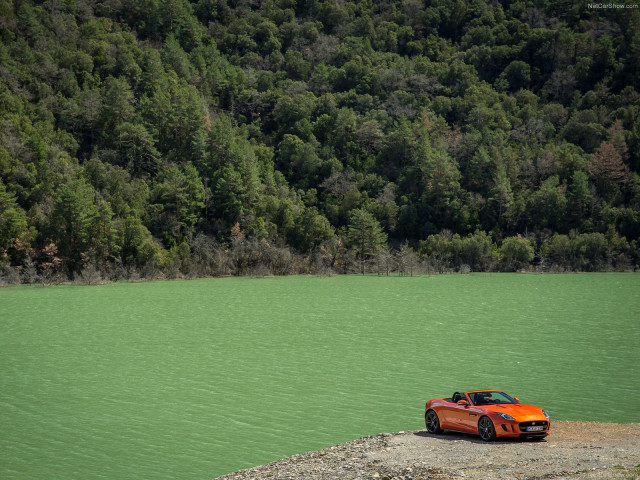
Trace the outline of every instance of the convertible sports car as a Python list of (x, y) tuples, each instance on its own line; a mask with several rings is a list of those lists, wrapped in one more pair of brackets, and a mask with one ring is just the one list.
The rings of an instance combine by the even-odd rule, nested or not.
[(550, 424), (550, 416), (542, 409), (535, 406), (520, 404), (518, 397), (512, 397), (501, 391), (493, 390), (475, 390), (463, 393), (455, 392), (452, 397), (433, 399), (426, 402), (425, 411), (425, 422), (427, 431), (432, 434), (440, 433), (444, 430), (451, 430), (479, 435), (485, 441), (491, 441), (499, 437), (520, 438), (518, 437), (544, 438), (549, 434)]

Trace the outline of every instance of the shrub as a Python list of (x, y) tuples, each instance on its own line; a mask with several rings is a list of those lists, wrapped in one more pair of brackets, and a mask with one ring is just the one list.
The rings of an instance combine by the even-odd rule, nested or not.
[(502, 243), (500, 250), (503, 265), (505, 270), (510, 271), (516, 271), (530, 264), (534, 257), (535, 253), (530, 241), (522, 236), (507, 237)]

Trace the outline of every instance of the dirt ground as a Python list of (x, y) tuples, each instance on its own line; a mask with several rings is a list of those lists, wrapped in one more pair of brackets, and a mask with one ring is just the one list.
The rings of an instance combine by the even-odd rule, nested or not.
[(324, 480), (333, 479), (356, 480), (412, 480), (435, 479), (531, 480), (538, 479), (606, 480), (640, 480), (640, 424), (610, 424), (590, 422), (553, 422), (550, 435), (543, 441), (510, 440), (485, 443), (475, 436), (446, 432), (440, 435), (431, 435), (423, 431), (388, 433), (364, 438), (318, 451), (297, 455), (271, 463), (219, 477), (220, 480), (278, 479), (285, 480)]

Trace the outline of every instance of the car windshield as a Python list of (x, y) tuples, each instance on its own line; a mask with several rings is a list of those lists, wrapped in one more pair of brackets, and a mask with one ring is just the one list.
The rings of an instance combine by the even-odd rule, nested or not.
[(467, 396), (470, 398), (474, 405), (504, 404), (513, 404), (517, 403), (516, 400), (503, 392), (499, 391), (481, 391), (479, 392), (467, 392)]

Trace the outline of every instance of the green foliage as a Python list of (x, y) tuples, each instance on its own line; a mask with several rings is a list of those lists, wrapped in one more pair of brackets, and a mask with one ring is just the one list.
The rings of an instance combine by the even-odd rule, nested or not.
[(165, 232), (167, 242), (171, 244), (173, 240), (181, 240), (194, 234), (197, 225), (202, 217), (202, 212), (204, 208), (205, 190), (197, 171), (194, 166), (189, 163), (182, 168), (172, 165), (160, 173), (159, 180), (151, 192), (150, 199), (155, 214), (153, 220), (156, 232)]
[(368, 212), (361, 209), (356, 209), (352, 211), (347, 232), (347, 239), (349, 244), (356, 254), (362, 261), (378, 253), (383, 247), (387, 239), (387, 235), (383, 231), (378, 221)]
[(420, 242), (419, 253), (424, 256), (429, 258), (432, 264), (439, 270), (443, 270), (445, 266), (466, 266), (471, 271), (484, 271), (492, 269), (497, 259), (496, 248), (487, 232), (477, 231), (464, 237), (457, 234), (452, 235), (448, 230), (442, 233), (434, 235), (429, 235), (426, 240)]
[(308, 257), (319, 255), (330, 268), (347, 268), (349, 259), (365, 260), (402, 244), (405, 253), (414, 248), (438, 269), (467, 267), (472, 270), (517, 269), (547, 261), (573, 269), (634, 268), (640, 236), (640, 35), (638, 10), (595, 9), (544, 2), (431, 1), (355, 2), (226, 2), (218, 0), (51, 2), (0, 2), (0, 264), (48, 273), (57, 268), (73, 275), (85, 268), (135, 268), (152, 276), (160, 269), (174, 274), (196, 268), (190, 257), (205, 256), (212, 237), (219, 253), (241, 233), (252, 258), (270, 258), (270, 270), (290, 271), (281, 264), (290, 246)]
[(534, 257), (534, 249), (529, 240), (523, 237), (517, 236), (505, 238), (500, 249), (500, 253), (504, 267), (509, 271), (517, 270), (526, 266), (528, 266)]
[(108, 207), (102, 203), (98, 205), (94, 200), (94, 189), (82, 179), (70, 181), (62, 187), (56, 196), (51, 221), (51, 236), (58, 248), (61, 257), (66, 263), (70, 273), (76, 273), (89, 263), (90, 255), (98, 254), (111, 234), (111, 219)]
[(28, 228), (27, 219), (24, 210), (19, 207), (16, 202), (16, 198), (8, 193), (2, 181), (0, 179), (0, 265), (4, 264), (7, 260), (21, 260), (20, 256), (20, 251), (29, 246), (27, 242)]

